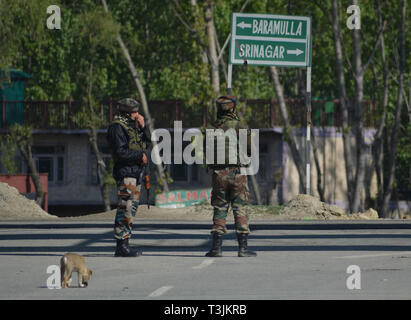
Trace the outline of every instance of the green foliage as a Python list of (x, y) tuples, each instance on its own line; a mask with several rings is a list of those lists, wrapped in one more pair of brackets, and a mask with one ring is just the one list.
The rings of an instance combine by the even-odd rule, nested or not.
[(1, 138), (0, 151), (0, 161), (6, 172), (10, 175), (17, 173), (17, 168), (15, 162), (15, 155), (17, 148), (16, 144), (14, 144), (11, 140), (10, 136), (2, 136)]
[(26, 149), (32, 145), (33, 139), (32, 133), (32, 129), (30, 126), (26, 126), (15, 123), (9, 128), (10, 132), (8, 136), (8, 142), (10, 142), (20, 146)]
[(116, 182), (114, 178), (113, 177), (113, 173), (114, 163), (113, 159), (110, 159), (110, 160), (107, 167), (106, 168), (106, 173), (104, 177), (103, 176), (104, 182), (103, 184), (105, 184), (113, 188), (116, 187)]
[[(96, 101), (138, 96), (135, 84), (115, 40), (116, 34), (120, 33), (137, 68), (148, 99), (182, 99), (190, 116), (198, 117), (205, 105), (212, 120), (214, 116), (214, 94), (210, 79), (210, 66), (204, 54), (208, 38), (205, 30), (204, 11), (205, 1), (197, 0), (198, 6), (194, 7), (192, 1), (127, 0), (107, 1), (110, 13), (104, 13), (100, 0), (57, 0), (52, 3), (61, 7), (62, 30), (49, 30), (46, 26), (48, 0), (0, 0), (0, 69), (17, 68), (33, 75), (33, 79), (27, 82), (25, 98), (33, 100), (73, 100), (86, 102), (83, 110), (73, 120), (77, 125), (86, 127), (93, 123), (102, 123), (104, 117), (98, 115)], [(248, 1), (244, 12), (281, 14), (311, 16), (313, 40), (312, 75), (312, 96), (338, 98), (333, 35), (330, 22), (330, 1), (310, 1), (255, 0)], [(387, 125), (391, 128), (396, 101), (399, 53), (399, 11), (402, 1), (382, 1), (382, 18), (388, 22), (384, 35), (389, 76), (389, 103), (387, 113)], [(233, 69), (233, 81), (232, 92), (241, 99), (267, 99), (275, 96), (273, 85), (265, 67), (235, 65)], [(361, 50), (364, 64), (372, 52), (378, 33), (378, 19), (375, 1), (361, 1)], [(364, 75), (364, 99), (375, 101), (379, 111), (372, 115), (378, 123), (381, 115), (383, 69), (381, 61), (381, 51), (379, 47), (370, 66)], [(245, 1), (241, 0), (213, 1), (214, 11), (213, 15), (218, 41), (221, 48), (230, 33), (231, 12), (239, 12)], [(344, 44), (345, 74), (348, 98), (353, 98), (355, 90), (351, 67), (352, 62), (352, 31), (345, 27), (346, 9), (352, 3), (348, 0), (339, 1), (342, 33)], [(280, 68), (280, 75), (286, 98), (302, 97), (301, 87), (305, 89), (305, 69)], [(397, 178), (408, 177), (410, 158), (409, 123), (408, 116), (404, 112), (399, 142)], [(223, 53), (220, 68), (220, 90), (223, 94), (227, 86), (222, 63), (228, 64), (228, 46)], [(246, 103), (240, 103), (239, 109), (246, 119), (251, 119), (256, 112)], [(411, 54), (406, 55), (405, 89), (409, 87), (410, 77)], [(411, 44), (411, 28), (406, 28), (407, 49)], [(188, 29), (175, 14), (176, 10), (187, 24)]]
[(169, 170), (164, 170), (164, 178), (157, 178), (157, 183), (155, 191), (155, 194), (159, 194), (159, 193), (163, 192), (164, 188), (164, 185), (166, 181), (168, 184), (173, 182), (173, 180), (168, 171)]

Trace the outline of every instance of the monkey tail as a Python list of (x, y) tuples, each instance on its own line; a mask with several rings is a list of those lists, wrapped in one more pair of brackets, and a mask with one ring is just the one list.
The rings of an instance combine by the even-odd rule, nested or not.
[(67, 261), (67, 257), (65, 256), (63, 256), (60, 261), (60, 274), (61, 278), (60, 278), (63, 285), (64, 278), (66, 267)]

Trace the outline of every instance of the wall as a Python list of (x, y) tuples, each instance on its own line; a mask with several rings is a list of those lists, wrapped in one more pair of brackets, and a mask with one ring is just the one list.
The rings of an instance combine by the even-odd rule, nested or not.
[[(348, 209), (348, 201), (346, 193), (347, 188), (345, 172), (345, 165), (342, 133), (337, 129), (333, 127), (328, 127), (323, 130), (320, 128), (313, 128), (311, 135), (315, 135), (315, 142), (318, 147), (318, 159), (322, 173), (321, 177), (325, 192), (324, 198), (327, 203), (335, 204), (344, 209)], [(290, 148), (286, 144), (286, 162), (285, 166), (286, 178), (286, 191), (284, 197), (284, 201), (289, 201), (299, 193), (299, 182), (298, 173), (292, 158)], [(319, 197), (317, 185), (317, 177), (318, 173), (314, 162), (313, 147), (314, 142), (312, 138), (311, 143), (311, 187), (313, 195)], [(302, 135), (297, 132), (298, 150), (302, 151), (305, 160), (305, 149), (306, 139), (305, 134)], [(375, 173), (372, 178), (369, 191), (371, 196), (375, 196), (377, 192)], [(371, 148), (369, 145), (366, 151), (367, 155), (367, 170), (371, 174)], [(371, 144), (374, 131), (372, 130), (365, 131), (366, 143)], [(354, 136), (352, 142), (352, 151), (355, 156), (354, 141)], [(364, 200), (367, 192), (364, 188), (362, 196)]]
[[(34, 134), (34, 146), (46, 146), (57, 145), (64, 146), (65, 151), (64, 156), (64, 180), (61, 182), (49, 182), (49, 205), (80, 205), (84, 204), (91, 205), (100, 205), (103, 203), (98, 185), (92, 182), (92, 175), (91, 171), (92, 155), (87, 135), (86, 133), (70, 134)], [(112, 204), (116, 202), (115, 193), (113, 189), (111, 198)], [(104, 143), (104, 136), (100, 135), (100, 141)]]
[[(86, 130), (73, 130), (45, 131), (35, 130), (34, 139), (35, 146), (64, 146), (64, 179), (60, 182), (49, 182), (49, 205), (102, 205), (102, 199), (98, 185), (92, 181), (92, 166), (94, 161), (89, 144)], [(281, 204), (290, 200), (299, 193), (299, 178), (288, 146), (282, 139), (281, 128), (259, 130), (260, 158), (260, 168), (256, 178), (260, 189), (260, 193), (263, 203), (274, 205)], [(343, 208), (347, 207), (345, 172), (343, 153), (343, 142), (341, 134), (337, 129), (329, 127), (322, 131), (314, 128), (312, 135), (315, 134), (315, 141), (319, 147), (318, 151), (320, 166), (323, 171), (322, 179), (325, 186), (325, 202), (336, 204)], [(182, 189), (193, 189), (211, 186), (211, 176), (205, 169), (199, 166), (197, 181), (177, 181), (169, 185), (171, 190)], [(317, 185), (317, 171), (312, 152), (311, 159), (311, 185), (313, 194), (318, 196)], [(297, 129), (298, 150), (305, 156), (305, 134), (301, 135)], [(151, 175), (152, 185), (151, 200), (153, 200), (156, 185), (155, 181), (154, 167)], [(376, 180), (374, 176), (371, 185), (370, 195), (376, 195)], [(99, 136), (99, 142), (102, 147), (107, 146), (103, 130)], [(255, 195), (249, 178), (249, 185), (251, 200), (255, 203)], [(111, 194), (111, 203), (116, 204), (116, 193), (113, 187)], [(372, 138), (372, 130), (366, 134), (369, 143)], [(145, 192), (143, 192), (141, 201), (145, 203)]]

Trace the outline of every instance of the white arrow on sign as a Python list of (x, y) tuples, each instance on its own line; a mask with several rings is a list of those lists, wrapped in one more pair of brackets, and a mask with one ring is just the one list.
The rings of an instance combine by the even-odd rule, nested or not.
[(292, 50), (287, 50), (287, 54), (296, 54), (294, 55), (299, 56), (302, 52), (303, 54), (303, 51), (297, 48), (298, 49)]
[(237, 26), (243, 29), (246, 28), (250, 28), (253, 26), (250, 24), (248, 24), (243, 21), (241, 23), (237, 24)]

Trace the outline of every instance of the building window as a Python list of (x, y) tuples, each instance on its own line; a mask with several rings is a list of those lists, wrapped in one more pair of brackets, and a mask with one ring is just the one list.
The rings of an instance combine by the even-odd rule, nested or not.
[(48, 173), (48, 181), (52, 183), (63, 183), (65, 175), (65, 146), (33, 146), (32, 151), (36, 166), (37, 171), (40, 173)]

